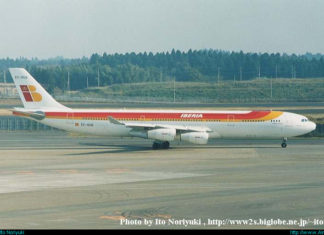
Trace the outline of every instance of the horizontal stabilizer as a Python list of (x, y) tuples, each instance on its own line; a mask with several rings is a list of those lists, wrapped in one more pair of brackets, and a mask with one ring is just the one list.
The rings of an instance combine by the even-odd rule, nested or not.
[(21, 116), (29, 118), (32, 118), (38, 120), (43, 120), (45, 117), (45, 113), (41, 111), (29, 112), (31, 111), (24, 111), (13, 109), (15, 110), (10, 110), (14, 113), (12, 114), (16, 116)]

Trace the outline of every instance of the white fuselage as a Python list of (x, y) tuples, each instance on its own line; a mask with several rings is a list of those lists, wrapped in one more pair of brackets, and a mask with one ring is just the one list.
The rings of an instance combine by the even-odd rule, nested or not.
[[(264, 111), (201, 111), (191, 110), (187, 111), (183, 110), (126, 110), (100, 110), (74, 109), (70, 111), (50, 110), (40, 110), (46, 114), (44, 119), (38, 122), (60, 129), (75, 132), (106, 136), (127, 137), (134, 136), (129, 133), (133, 129), (123, 125), (117, 125), (108, 121), (108, 116), (116, 117), (116, 119), (121, 120), (125, 123), (142, 124), (157, 124), (170, 127), (179, 126), (191, 128), (205, 128), (209, 129), (209, 138), (253, 138), (276, 139), (291, 137), (305, 134), (315, 129), (316, 125), (305, 117), (297, 114), (286, 112), (279, 112), (271, 111), (266, 115), (255, 118), (251, 116), (253, 112), (266, 112)], [(157, 118), (149, 118), (149, 116), (154, 114)], [(213, 118), (203, 118), (208, 115)], [(29, 110), (32, 112), (37, 110)]]
[(177, 139), (195, 144), (207, 144), (209, 138), (263, 138), (276, 139), (283, 138), (283, 142), (282, 147), (287, 147), (285, 142), (288, 137), (298, 136), (305, 134), (315, 129), (316, 125), (305, 117), (300, 115), (286, 112), (266, 110), (254, 111), (213, 111), (191, 110), (99, 110), (71, 109), (59, 103), (23, 68), (10, 68), (9, 70), (14, 81), (19, 95), (25, 108), (15, 108), (12, 114), (36, 120), (46, 125), (65, 130), (75, 132), (106, 136), (127, 137), (135, 137), (146, 138), (154, 140), (153, 149), (157, 149), (161, 147), (165, 149), (169, 148), (169, 141)]

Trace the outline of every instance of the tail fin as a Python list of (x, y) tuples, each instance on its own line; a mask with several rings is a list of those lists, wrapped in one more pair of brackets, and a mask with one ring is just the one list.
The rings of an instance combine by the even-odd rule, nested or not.
[(39, 108), (46, 109), (66, 109), (67, 107), (57, 102), (31, 75), (23, 68), (10, 68), (9, 70), (16, 86), (17, 90), (25, 108), (28, 109), (41, 109)]

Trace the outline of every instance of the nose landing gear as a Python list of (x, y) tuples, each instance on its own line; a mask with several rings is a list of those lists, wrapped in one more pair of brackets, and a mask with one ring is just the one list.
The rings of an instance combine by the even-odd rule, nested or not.
[(159, 142), (155, 141), (156, 142), (153, 142), (152, 148), (153, 150), (162, 149), (169, 149), (170, 143), (167, 141), (163, 142)]
[(285, 138), (287, 137), (283, 138), (281, 145), (282, 148), (286, 148), (287, 147), (287, 143), (285, 142), (287, 142), (287, 138)]

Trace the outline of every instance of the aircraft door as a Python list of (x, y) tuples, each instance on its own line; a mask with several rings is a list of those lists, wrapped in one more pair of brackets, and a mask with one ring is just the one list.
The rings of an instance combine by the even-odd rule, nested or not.
[(70, 125), (74, 124), (74, 113), (72, 112), (67, 112), (66, 118), (67, 124), (72, 124)]
[(228, 115), (227, 118), (227, 126), (234, 126), (235, 119), (234, 115)]
[(145, 121), (145, 115), (140, 115), (139, 121), (140, 120), (141, 121)]

